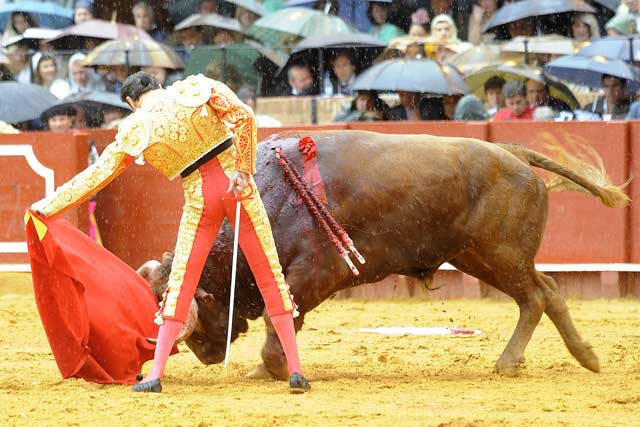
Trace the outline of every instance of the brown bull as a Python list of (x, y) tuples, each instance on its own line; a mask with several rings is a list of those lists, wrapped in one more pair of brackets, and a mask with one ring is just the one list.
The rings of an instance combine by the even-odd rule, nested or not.
[[(297, 145), (300, 135), (292, 132), (273, 136), (259, 146), (257, 183), (271, 222), (282, 266), (301, 314), (296, 320), (297, 331), (301, 328), (305, 314), (338, 291), (364, 283), (379, 281), (390, 274), (400, 274), (429, 280), (442, 263), (448, 262), (458, 269), (491, 285), (515, 299), (520, 309), (520, 317), (512, 336), (496, 364), (496, 371), (515, 375), (524, 359), (523, 352), (544, 312), (553, 321), (571, 354), (587, 369), (598, 373), (600, 365), (590, 344), (579, 335), (553, 279), (535, 270), (534, 259), (542, 238), (547, 217), (547, 188), (530, 166), (543, 168), (569, 180), (580, 190), (596, 196), (608, 207), (621, 207), (629, 203), (621, 189), (596, 178), (591, 167), (573, 171), (535, 152), (519, 146), (499, 145), (466, 138), (443, 138), (426, 135), (390, 135), (351, 131), (310, 132), (317, 144), (319, 168), (324, 182), (331, 213), (350, 235), (368, 263), (359, 267), (361, 275), (354, 276), (284, 178), (273, 149), (279, 147), (302, 170), (302, 158)], [(227, 324), (232, 232), (226, 223), (209, 255), (196, 296), (199, 308), (198, 324), (186, 343), (204, 364), (219, 363), (224, 358)], [(248, 329), (247, 319), (254, 319), (263, 314), (264, 306), (245, 260), (240, 258), (232, 338)], [(286, 362), (278, 339), (266, 316), (267, 339), (262, 351), (263, 363), (251, 373), (255, 378), (268, 375), (282, 379), (287, 378)]]

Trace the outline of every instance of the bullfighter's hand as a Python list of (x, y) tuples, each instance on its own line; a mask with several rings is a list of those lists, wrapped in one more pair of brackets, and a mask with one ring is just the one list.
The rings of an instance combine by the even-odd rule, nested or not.
[(236, 198), (237, 197), (242, 194), (243, 191), (248, 187), (250, 179), (250, 175), (244, 172), (236, 170), (232, 175), (230, 179), (230, 184), (227, 192), (233, 192)]

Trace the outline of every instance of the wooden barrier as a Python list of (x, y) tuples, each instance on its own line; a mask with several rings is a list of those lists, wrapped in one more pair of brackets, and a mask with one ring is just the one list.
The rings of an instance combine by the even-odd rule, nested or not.
[[(560, 272), (554, 273), (564, 294), (587, 298), (601, 296), (640, 295), (638, 275), (632, 271), (615, 271), (603, 272), (562, 272), (562, 264), (625, 263), (640, 263), (640, 211), (634, 207), (626, 209), (610, 209), (602, 207), (594, 197), (576, 193), (551, 193), (549, 205), (549, 220), (537, 263), (559, 263)], [(520, 143), (545, 153), (544, 143), (555, 142), (569, 146), (574, 142), (586, 143), (593, 146), (601, 156), (613, 182), (622, 184), (629, 175), (640, 176), (640, 150), (632, 148), (640, 142), (640, 122), (596, 122), (584, 123), (515, 122), (509, 123), (455, 122), (359, 122), (321, 126), (301, 126), (258, 130), (260, 139), (284, 130), (293, 129), (303, 136), (307, 130), (327, 129), (338, 130), (352, 129), (377, 131), (383, 133), (428, 133), (437, 135), (473, 137), (498, 142)], [(26, 206), (45, 195), (45, 172), (48, 167), (55, 176), (48, 180), (58, 186), (86, 166), (88, 138), (95, 141), (100, 151), (114, 138), (115, 130), (94, 130), (87, 133), (63, 134), (26, 133), (19, 135), (0, 135), (0, 202), (0, 216), (3, 226), (0, 242), (0, 267), (26, 263), (25, 253), (16, 251), (23, 246), (22, 215)], [(96, 215), (106, 247), (135, 268), (150, 258), (159, 259), (164, 251), (173, 250), (183, 201), (180, 179), (170, 183), (149, 165), (131, 167), (97, 196), (98, 208)], [(500, 295), (474, 279), (455, 271), (440, 271), (436, 277), (435, 286), (445, 286), (435, 291), (426, 291), (413, 279), (393, 277), (381, 283), (351, 290), (341, 296), (422, 296), (432, 298), (495, 296)], [(86, 206), (65, 213), (65, 217), (82, 229), (87, 229)], [(629, 188), (632, 197), (637, 197), (640, 187), (632, 182)], [(23, 146), (26, 154), (15, 154), (15, 146)]]
[[(19, 134), (0, 135), (0, 266), (6, 269), (24, 271), (29, 269), (26, 248), (23, 219), (25, 211), (33, 202), (42, 198), (88, 165), (87, 133), (60, 134), (31, 132)], [(86, 230), (88, 225), (88, 217), (86, 204), (72, 210), (64, 214), (65, 218), (82, 230)]]

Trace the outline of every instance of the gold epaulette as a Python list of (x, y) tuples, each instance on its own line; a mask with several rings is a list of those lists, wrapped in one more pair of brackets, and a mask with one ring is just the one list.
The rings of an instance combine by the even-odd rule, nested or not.
[(201, 74), (192, 75), (183, 80), (175, 82), (175, 83), (167, 88), (169, 95), (173, 97), (178, 104), (188, 107), (196, 108), (208, 102), (211, 96), (215, 82)]
[(136, 157), (140, 156), (150, 143), (150, 132), (148, 128), (149, 124), (147, 120), (143, 120), (146, 112), (139, 110), (130, 115), (119, 125), (115, 140), (119, 142), (123, 148), (124, 151), (131, 156)]

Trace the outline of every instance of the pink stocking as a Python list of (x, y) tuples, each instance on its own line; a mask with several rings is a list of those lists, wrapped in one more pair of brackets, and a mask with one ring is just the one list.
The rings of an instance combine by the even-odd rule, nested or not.
[(163, 324), (160, 326), (154, 356), (154, 360), (151, 372), (149, 374), (142, 382), (147, 382), (156, 379), (161, 379), (164, 373), (165, 365), (178, 335), (185, 323), (180, 321), (171, 319), (165, 319)]
[(294, 372), (304, 375), (300, 362), (298, 352), (296, 340), (296, 334), (291, 313), (287, 313), (271, 317), (271, 321), (283, 347), (288, 366), (288, 371), (290, 375)]

